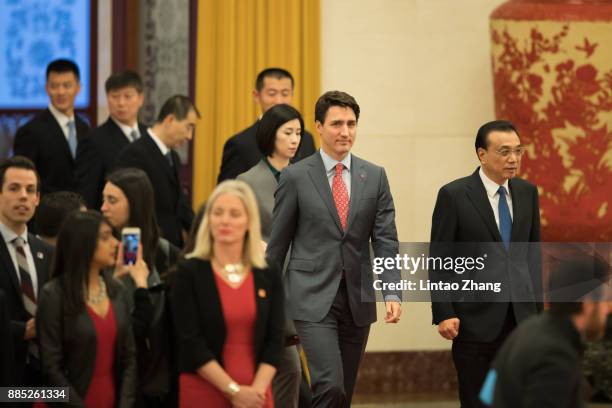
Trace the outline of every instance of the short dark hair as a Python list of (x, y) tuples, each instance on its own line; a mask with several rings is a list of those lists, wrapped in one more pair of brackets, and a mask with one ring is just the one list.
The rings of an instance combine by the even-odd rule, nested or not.
[(264, 80), (269, 77), (278, 79), (289, 78), (291, 82), (291, 87), (294, 88), (294, 81), (293, 77), (290, 72), (281, 68), (274, 67), (265, 69), (258, 74), (255, 85), (256, 90), (259, 92), (263, 89), (264, 85)]
[(135, 88), (138, 93), (142, 93), (144, 89), (142, 79), (138, 73), (130, 70), (126, 70), (114, 73), (106, 80), (105, 85), (105, 89), (106, 93), (117, 90), (129, 87)]
[(77, 193), (69, 191), (58, 191), (47, 194), (43, 196), (37, 209), (34, 223), (36, 232), (43, 237), (52, 238), (56, 237), (64, 221), (72, 211), (77, 211), (86, 206), (83, 197)]
[(518, 136), (519, 133), (515, 126), (509, 121), (505, 120), (494, 120), (486, 123), (479, 128), (476, 136), (475, 145), (475, 149), (477, 153), (479, 148), (487, 150), (488, 146), (488, 135), (492, 132), (496, 131), (503, 132), (515, 132)]
[(3, 189), (5, 178), (6, 171), (10, 168), (17, 168), (34, 171), (37, 181), (37, 191), (41, 190), (40, 189), (40, 178), (34, 163), (27, 157), (18, 155), (5, 160), (0, 163), (0, 191)]
[(164, 121), (164, 119), (170, 115), (174, 115), (177, 120), (182, 120), (186, 118), (190, 111), (194, 111), (199, 119), (201, 117), (199, 112), (194, 104), (187, 96), (181, 95), (174, 95), (166, 100), (162, 106), (159, 112), (157, 119), (157, 123), (160, 123)]
[(561, 260), (552, 268), (549, 278), (548, 298), (551, 312), (559, 314), (578, 314), (582, 312), (582, 300), (589, 300), (594, 302), (605, 301), (606, 294), (602, 285), (610, 279), (610, 264), (597, 256), (581, 255)]
[(300, 113), (296, 109), (289, 105), (285, 104), (280, 104), (272, 107), (265, 112), (258, 124), (256, 135), (257, 146), (264, 157), (271, 156), (274, 152), (277, 130), (286, 123), (294, 119), (298, 119), (301, 127), (302, 133), (305, 131), (303, 119)]
[(160, 236), (156, 214), (155, 205), (155, 196), (152, 184), (148, 176), (143, 170), (136, 168), (123, 168), (114, 171), (107, 175), (106, 181), (111, 183), (120, 189), (127, 198), (129, 209), (129, 218), (126, 226), (131, 227), (138, 227), (141, 231), (141, 240), (143, 247), (143, 258), (147, 264), (153, 265), (158, 245), (158, 241)]
[(320, 123), (324, 123), (327, 112), (332, 106), (338, 106), (352, 109), (356, 117), (357, 122), (359, 120), (360, 108), (354, 97), (343, 91), (328, 91), (319, 97), (315, 106), (315, 121), (319, 121)]
[(79, 69), (76, 63), (71, 60), (65, 59), (56, 59), (48, 64), (46, 71), (46, 78), (47, 80), (51, 72), (61, 73), (68, 72), (73, 72), (77, 80), (80, 81), (80, 74)]

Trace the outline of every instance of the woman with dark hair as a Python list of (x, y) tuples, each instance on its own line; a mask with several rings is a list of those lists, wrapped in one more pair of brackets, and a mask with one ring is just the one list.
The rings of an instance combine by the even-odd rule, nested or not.
[[(281, 104), (273, 107), (266, 111), (260, 120), (256, 135), (257, 143), (263, 157), (261, 161), (248, 171), (238, 176), (238, 180), (246, 182), (254, 191), (257, 199), (260, 213), (262, 235), (263, 241), (268, 241), (272, 226), (272, 213), (274, 205), (274, 193), (277, 187), (281, 171), (289, 165), (290, 161), (296, 154), (299, 148), (304, 127), (303, 119), (298, 111), (289, 105)], [(301, 370), (299, 356), (296, 345), (298, 341), (297, 335), (292, 322), (287, 319), (285, 331), (285, 347), (282, 352), (277, 374), (274, 379), (272, 388), (276, 407), (297, 408), (301, 378)]]
[(196, 407), (218, 408), (233, 407), (257, 408), (274, 406), (269, 386), (275, 374), (282, 342), (283, 308), (283, 291), (280, 273), (267, 268), (261, 243), (258, 209), (253, 192), (244, 182), (229, 180), (218, 185), (211, 195), (198, 231), (194, 250), (179, 264), (173, 288), (173, 308), (178, 348), (180, 375), (180, 404), (181, 408)]
[[(121, 288), (101, 272), (115, 264), (118, 241), (113, 235), (111, 226), (99, 213), (88, 211), (72, 213), (59, 232), (52, 271), (52, 279), (43, 288), (39, 298), (36, 320), (43, 374), (46, 379), (45, 386), (60, 387), (69, 387), (70, 406), (104, 408), (133, 406), (137, 379), (135, 350), (128, 304)], [(132, 269), (140, 269), (144, 266), (141, 261), (128, 267)]]
[(239, 175), (237, 179), (246, 182), (254, 190), (259, 206), (263, 240), (267, 242), (271, 231), (272, 219), (272, 212), (274, 204), (274, 195), (282, 169), (289, 165), (290, 161), (298, 152), (301, 142), (301, 135), (304, 130), (304, 125), (302, 117), (296, 109), (286, 104), (280, 104), (274, 106), (266, 111), (259, 122), (256, 137), (258, 147), (263, 157), (261, 161), (246, 172)]
[(101, 210), (119, 235), (125, 227), (139, 227), (141, 232), (142, 256), (148, 267), (140, 270), (121, 268), (116, 269), (115, 277), (120, 279), (130, 295), (130, 305), (132, 312), (134, 333), (137, 345), (139, 381), (138, 385), (137, 406), (150, 408), (175, 406), (176, 398), (176, 372), (173, 368), (170, 313), (168, 305), (165, 277), (167, 270), (177, 262), (178, 249), (160, 236), (155, 213), (155, 204), (153, 188), (145, 172), (134, 168), (126, 168), (115, 171), (108, 175), (103, 192), (103, 203)]

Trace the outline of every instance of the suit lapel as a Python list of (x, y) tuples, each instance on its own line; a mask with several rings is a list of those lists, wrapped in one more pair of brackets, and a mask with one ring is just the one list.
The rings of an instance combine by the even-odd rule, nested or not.
[(359, 210), (359, 207), (367, 179), (367, 173), (362, 160), (351, 154), (351, 188), (350, 186), (351, 192), (349, 208), (349, 213), (347, 223), (347, 231), (349, 230)]
[(467, 187), (467, 195), (496, 241), (501, 242), (501, 236), (498, 229), (493, 211), (484, 186), (477, 171), (470, 177), (470, 182)]
[(36, 239), (32, 234), (28, 234), (28, 238), (30, 249), (35, 265), (38, 283), (38, 293), (35, 294), (37, 299), (43, 285), (47, 282), (48, 278), (47, 273), (48, 273), (47, 268), (49, 260), (47, 258), (45, 252), (40, 246)]
[(52, 130), (49, 134), (53, 139), (55, 139), (53, 143), (59, 146), (62, 146), (62, 149), (67, 158), (71, 161), (75, 160), (74, 159), (70, 150), (70, 147), (62, 129), (60, 125), (55, 118), (49, 109), (47, 107), (44, 118), (49, 125)]
[(19, 298), (21, 299), (21, 289), (19, 281), (17, 276), (17, 272), (15, 269), (14, 264), (2, 235), (0, 233), (0, 260), (1, 264), (7, 266), (6, 270), (1, 273), (8, 273), (9, 277), (17, 294), (19, 294)]
[[(178, 181), (178, 170), (176, 164), (172, 168), (167, 160), (162, 154), (159, 148), (153, 139), (148, 134), (142, 137), (144, 138), (143, 143), (149, 151), (151, 157), (158, 162), (158, 166), (164, 171), (173, 184), (177, 185)], [(173, 156), (177, 153), (173, 152)]]
[(332, 195), (323, 161), (320, 154), (316, 154), (313, 160), (310, 164), (310, 168), (308, 171), (310, 177), (317, 191), (321, 197), (327, 208), (338, 229), (343, 233), (336, 207)]
[(509, 182), (509, 187), (512, 201), (513, 215), (511, 237), (511, 242), (519, 242), (518, 236), (520, 232), (518, 226), (521, 225), (521, 221), (523, 217), (524, 200), (519, 197), (520, 193), (519, 189), (514, 185), (512, 178)]

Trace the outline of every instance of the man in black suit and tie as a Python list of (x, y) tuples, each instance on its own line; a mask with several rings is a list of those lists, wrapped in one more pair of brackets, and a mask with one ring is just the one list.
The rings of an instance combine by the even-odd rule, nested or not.
[[(459, 392), (462, 408), (482, 407), (478, 395), (492, 360), (501, 344), (516, 325), (541, 310), (541, 286), (540, 253), (538, 246), (531, 244), (540, 240), (540, 219), (537, 187), (516, 176), (525, 147), (521, 144), (516, 128), (508, 121), (493, 121), (482, 126), (476, 135), (475, 147), (481, 166), (472, 175), (454, 181), (442, 187), (439, 191), (432, 219), (430, 256), (439, 257), (471, 257), (488, 256), (485, 270), (475, 275), (477, 279), (501, 283), (504, 289), (495, 297), (480, 302), (477, 296), (467, 301), (456, 293), (432, 293), (433, 324), (437, 324), (440, 336), (453, 341), (452, 352), (459, 382)], [(450, 271), (450, 279), (456, 279), (458, 275)], [(438, 278), (444, 275), (429, 271)]]
[(102, 192), (106, 175), (114, 166), (118, 156), (123, 148), (146, 133), (146, 126), (138, 122), (139, 111), (144, 102), (143, 85), (141, 78), (135, 71), (121, 71), (110, 76), (105, 83), (109, 113), (109, 117), (105, 123), (91, 131), (78, 145), (75, 173), (79, 191), (85, 199), (89, 208), (99, 209), (102, 203)]
[[(288, 315), (293, 320), (306, 356), (311, 377), (313, 407), (349, 407), (361, 359), (365, 350), (371, 324), (377, 320), (370, 252), (370, 243), (376, 257), (396, 257), (398, 249), (394, 204), (384, 168), (357, 157), (350, 152), (356, 137), (359, 106), (353, 97), (344, 92), (332, 91), (320, 96), (315, 109), (316, 128), (321, 138), (321, 151), (283, 170), (275, 196), (272, 230), (267, 249), (267, 260), (280, 271), (291, 246), (285, 281)], [(399, 293), (385, 293), (387, 313), (385, 319), (386, 323), (397, 323), (401, 313)], [(396, 282), (400, 279), (398, 271), (389, 271), (382, 274), (382, 280)]]
[(148, 176), (155, 190), (155, 205), (158, 223), (162, 232), (162, 236), (179, 248), (183, 246), (183, 238), (189, 230), (194, 216), (190, 203), (180, 184), (179, 172), (180, 160), (178, 154), (173, 150), (192, 139), (196, 121), (200, 115), (194, 104), (187, 96), (176, 95), (171, 97), (165, 102), (160, 110), (155, 124), (139, 139), (125, 147), (120, 154), (117, 163), (117, 168), (135, 167), (143, 170)]
[[(224, 145), (221, 168), (218, 178), (218, 183), (228, 179), (233, 179), (245, 172), (258, 163), (262, 158), (256, 142), (256, 135), (259, 119), (254, 124), (228, 139)], [(294, 81), (292, 75), (286, 70), (279, 68), (267, 68), (258, 74), (253, 92), (253, 98), (260, 106), (262, 114), (273, 106), (280, 104), (291, 104), (294, 88)], [(302, 134), (301, 145), (292, 162), (296, 162), (315, 153), (314, 141), (311, 134), (304, 130)]]
[(44, 194), (55, 191), (76, 191), (76, 183), (74, 175), (74, 164), (78, 145), (89, 130), (89, 126), (74, 113), (75, 98), (80, 91), (80, 77), (79, 70), (76, 64), (69, 60), (60, 59), (52, 62), (48, 65), (46, 72), (46, 91), (50, 99), (50, 103), (47, 109), (18, 129), (14, 141), (13, 150), (15, 155), (21, 155), (33, 160), (41, 180), (40, 193)]
[[(28, 232), (27, 223), (32, 218), (39, 201), (39, 179), (33, 163), (25, 157), (16, 156), (0, 163), (0, 289), (4, 294), (4, 305), (10, 321), (10, 332), (14, 349), (14, 372), (11, 381), (14, 385), (33, 386), (41, 384), (40, 364), (36, 339), (35, 319), (38, 295), (48, 278), (48, 271), (52, 252), (52, 248)], [(3, 332), (2, 336), (10, 334)]]

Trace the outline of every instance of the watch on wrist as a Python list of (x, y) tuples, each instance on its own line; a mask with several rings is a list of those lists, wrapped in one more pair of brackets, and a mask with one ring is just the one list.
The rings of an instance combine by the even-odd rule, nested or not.
[(233, 381), (229, 383), (226, 389), (226, 392), (230, 398), (235, 396), (240, 390), (240, 386), (235, 382)]

